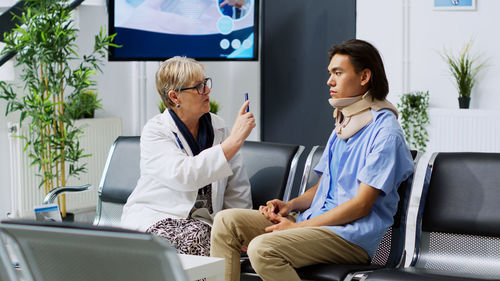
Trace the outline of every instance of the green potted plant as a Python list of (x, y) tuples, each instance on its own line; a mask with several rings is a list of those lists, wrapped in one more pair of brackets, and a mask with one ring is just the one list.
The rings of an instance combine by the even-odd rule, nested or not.
[(217, 114), (219, 110), (219, 106), (220, 107), (218, 103), (214, 100), (210, 100), (209, 102), (210, 106), (210, 112), (214, 114)]
[[(68, 0), (26, 0), (23, 14), (13, 17), (20, 22), (10, 33), (5, 33), (5, 47), (1, 54), (16, 52), (16, 66), (21, 72), (22, 85), (0, 82), (0, 98), (7, 101), (6, 114), (19, 112), (19, 120), (21, 127), (25, 121), (29, 127), (28, 136), (18, 136), (26, 141), (26, 150), (32, 160), (31, 165), (37, 165), (41, 182), (39, 187), (44, 187), (45, 194), (59, 186), (65, 186), (69, 177), (74, 177), (86, 171), (85, 165), (77, 162), (83, 157), (88, 157), (80, 146), (79, 139), (83, 131), (75, 126), (73, 121), (65, 111), (68, 106), (66, 100), (70, 95), (72, 100), (81, 99), (96, 83), (91, 79), (100, 69), (101, 60), (105, 57), (109, 46), (115, 46), (112, 42), (114, 35), (107, 36), (102, 28), (95, 38), (94, 48), (91, 54), (80, 57), (76, 51), (77, 32), (70, 15), (71, 8)], [(59, 201), (62, 217), (66, 217), (66, 206), (64, 193)]]
[(74, 120), (85, 118), (94, 118), (95, 110), (102, 108), (102, 105), (100, 99), (98, 99), (96, 92), (92, 90), (88, 90), (79, 94), (70, 96), (66, 105), (66, 113)]
[(447, 64), (448, 68), (455, 80), (456, 86), (458, 90), (459, 97), (458, 98), (460, 108), (469, 108), (471, 92), (476, 82), (477, 74), (485, 67), (485, 62), (481, 60), (481, 55), (472, 55), (470, 53), (473, 41), (472, 40), (465, 44), (461, 51), (456, 55), (451, 51), (450, 51), (445, 48), (441, 56)]
[(401, 125), (404, 132), (405, 138), (410, 147), (419, 151), (425, 152), (428, 140), (428, 133), (425, 126), (430, 123), (428, 114), (429, 100), (429, 92), (416, 91), (414, 92), (406, 93), (402, 95), (400, 103), (397, 105), (401, 115)]

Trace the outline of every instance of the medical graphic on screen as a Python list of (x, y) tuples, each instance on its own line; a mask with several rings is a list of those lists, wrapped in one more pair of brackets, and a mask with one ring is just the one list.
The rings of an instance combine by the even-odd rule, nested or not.
[(111, 48), (110, 60), (161, 60), (178, 55), (191, 57), (201, 60), (257, 60), (258, 16), (258, 0), (110, 0), (110, 34), (117, 33), (115, 43), (123, 46), (119, 48)]

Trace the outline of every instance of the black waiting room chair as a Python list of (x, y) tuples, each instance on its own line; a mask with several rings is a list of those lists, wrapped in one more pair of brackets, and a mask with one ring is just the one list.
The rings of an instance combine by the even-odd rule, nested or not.
[(445, 153), (436, 153), (432, 156), (427, 168), (426, 181), (423, 188), (417, 218), (415, 253), (409, 267), (364, 273), (362, 280), (406, 280), (411, 281), (438, 280), (500, 280), (500, 153), (477, 153), (465, 152)]
[(21, 278), (15, 280), (38, 281), (55, 281), (62, 280), (85, 281), (105, 280), (109, 281), (134, 280), (140, 281), (145, 280), (187, 281), (188, 279), (175, 248), (170, 245), (165, 239), (149, 234), (112, 227), (101, 227), (68, 223), (25, 221), (6, 220), (0, 224), (0, 233), (9, 239), (15, 250), (14, 252), (19, 261)]
[(315, 145), (317, 146), (313, 146), (307, 157), (304, 167), (304, 169), (299, 189), (299, 196), (303, 194), (307, 189), (315, 185), (318, 181), (320, 177), (314, 170), (315, 167), (318, 163), (324, 151), (325, 146), (321, 146)]
[(305, 147), (299, 145), (278, 143), (266, 142), (246, 141), (241, 149), (242, 158), (250, 181), (253, 204), (253, 208), (256, 209), (261, 205), (265, 205), (268, 200), (279, 198), (287, 202), (290, 198), (296, 170), (299, 158)]
[(1, 261), (0, 268), (0, 280), (5, 281), (11, 281), (18, 280), (18, 276), (14, 268), (13, 263), (10, 257), (9, 256), (6, 245), (5, 237), (0, 233), (0, 263)]
[[(329, 264), (318, 264), (296, 269), (298, 274), (303, 280), (333, 281), (343, 280), (346, 278), (351, 278), (351, 274), (361, 271), (378, 269), (388, 267), (393, 268), (398, 266), (403, 263), (404, 253), (404, 239), (406, 227), (406, 218), (412, 183), (413, 178), (411, 177), (399, 185), (398, 191), (400, 198), (397, 211), (394, 217), (394, 223), (384, 236), (373, 259), (369, 265), (351, 265)], [(307, 188), (314, 186), (320, 178), (313, 169), (319, 161), (325, 148), (324, 146), (314, 146), (309, 153), (307, 157), (299, 191), (299, 195), (303, 194)], [(242, 279), (250, 280), (254, 280), (257, 275), (253, 269), (248, 259), (243, 259), (241, 271), (242, 273)], [(420, 154), (411, 150), (415, 165), (418, 159)]]
[[(123, 207), (135, 187), (140, 176), (140, 136), (120, 136), (115, 141), (110, 149), (101, 179), (98, 188), (98, 198), (96, 210), (96, 214), (93, 224), (99, 226), (120, 226), (121, 218)], [(91, 185), (87, 185), (79, 187), (61, 187), (53, 190), (45, 197), (44, 204), (51, 203), (61, 192), (76, 192), (88, 189)]]
[(119, 226), (120, 224), (123, 207), (131, 193), (135, 188), (140, 175), (140, 136), (119, 136), (116, 140), (111, 148), (106, 162), (101, 180), (98, 189), (98, 198), (96, 214), (93, 225)]

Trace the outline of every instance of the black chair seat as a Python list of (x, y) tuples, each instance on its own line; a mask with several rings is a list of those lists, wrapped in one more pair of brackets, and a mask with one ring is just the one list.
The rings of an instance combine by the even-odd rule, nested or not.
[(242, 257), (241, 260), (241, 272), (250, 273), (252, 274), (255, 273), (255, 272), (249, 261), (248, 257)]
[(391, 281), (393, 280), (416, 281), (475, 281), (496, 280), (500, 280), (500, 279), (479, 279), (476, 277), (468, 277), (462, 273), (460, 276), (451, 276), (449, 271), (439, 271), (422, 269), (411, 267), (407, 268), (404, 268), (392, 270), (390, 269), (385, 269), (372, 272), (365, 280), (376, 281)]
[(344, 280), (345, 276), (352, 272), (356, 272), (369, 270), (373, 270), (381, 268), (381, 266), (369, 264), (367, 265), (349, 265), (327, 264), (317, 264), (308, 266), (297, 269), (297, 272), (301, 279), (309, 280), (326, 281), (337, 281)]
[[(325, 264), (316, 264), (314, 265), (308, 266), (297, 269), (297, 272), (301, 279), (309, 280), (326, 281), (337, 281), (344, 280), (345, 276), (352, 272), (357, 272), (362, 271), (373, 270), (381, 268), (381, 266), (375, 265), (347, 265)], [(249, 274), (256, 273), (252, 267), (248, 258), (242, 258), (241, 271)]]

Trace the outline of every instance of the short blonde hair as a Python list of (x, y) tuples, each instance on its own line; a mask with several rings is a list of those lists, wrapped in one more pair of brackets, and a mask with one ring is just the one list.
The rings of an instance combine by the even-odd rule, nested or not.
[(168, 94), (170, 90), (178, 91), (182, 88), (187, 86), (188, 82), (194, 81), (205, 76), (205, 70), (202, 64), (191, 58), (176, 56), (162, 62), (156, 74), (156, 87), (159, 94), (165, 107), (172, 110), (175, 106), (174, 102), (169, 98)]

